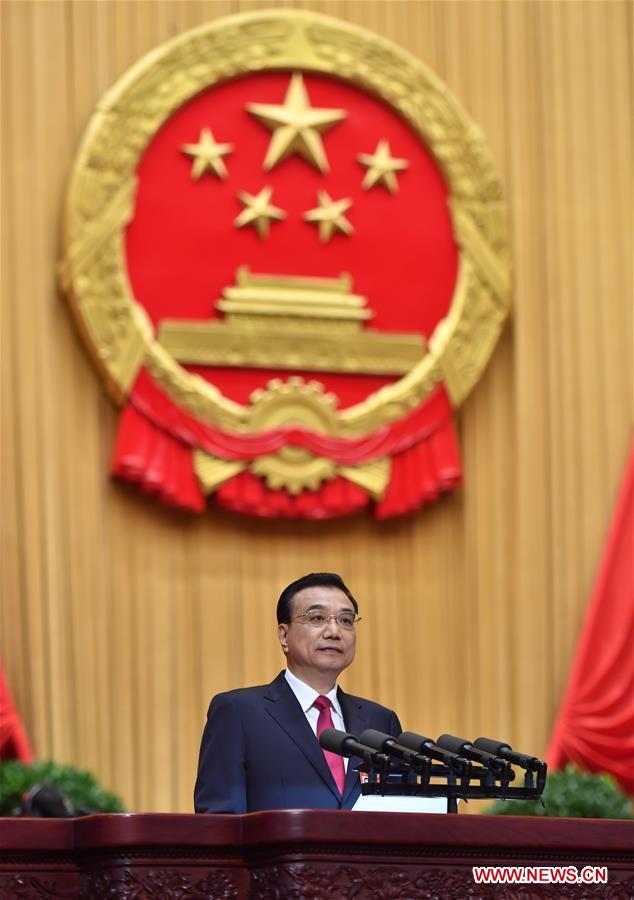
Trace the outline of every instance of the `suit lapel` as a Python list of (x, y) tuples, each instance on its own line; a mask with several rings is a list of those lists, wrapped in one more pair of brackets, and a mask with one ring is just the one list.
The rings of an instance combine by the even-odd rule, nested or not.
[[(343, 715), (346, 731), (358, 738), (361, 733), (368, 727), (367, 718), (361, 705), (356, 699), (346, 694), (339, 687), (338, 696)], [(361, 762), (360, 757), (349, 757), (343, 795), (341, 799), (342, 806), (344, 806), (351, 793), (359, 783), (359, 775), (355, 770)]]
[(287, 682), (283, 671), (268, 687), (265, 697), (269, 702), (266, 710), (304, 754), (328, 787), (339, 801), (340, 795), (325, 758), (323, 751), (316, 738), (296, 697)]

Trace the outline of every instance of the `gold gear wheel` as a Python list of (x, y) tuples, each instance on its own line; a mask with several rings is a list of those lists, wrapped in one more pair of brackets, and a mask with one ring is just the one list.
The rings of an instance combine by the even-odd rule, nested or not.
[[(266, 389), (258, 389), (251, 394), (251, 405), (248, 418), (249, 431), (253, 433), (293, 425), (322, 434), (334, 435), (337, 431), (336, 398), (333, 394), (325, 393), (324, 385), (315, 381), (307, 382), (299, 376), (291, 376), (288, 380), (274, 379), (268, 382)], [(293, 496), (305, 489), (316, 491), (321, 483), (336, 477), (337, 465), (331, 460), (316, 456), (304, 448), (287, 445), (274, 454), (259, 457), (251, 463), (250, 468), (254, 474), (263, 478), (271, 489), (285, 488)]]

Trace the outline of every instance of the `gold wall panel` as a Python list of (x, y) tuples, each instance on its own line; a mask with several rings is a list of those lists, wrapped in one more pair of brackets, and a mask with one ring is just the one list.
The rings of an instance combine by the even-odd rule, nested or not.
[(214, 692), (270, 679), (283, 664), (274, 637), (274, 605), (280, 587), (306, 570), (331, 569), (342, 572), (360, 600), (363, 615), (358, 662), (342, 680), (347, 688), (394, 706), (410, 730), (496, 735), (532, 752), (544, 752), (569, 667), (625, 460), (632, 421), (631, 136), (632, 81), (631, 6), (624, 2), (308, 2), (297, 4), (363, 25), (409, 49), (441, 77), (483, 129), (504, 182), (510, 210), (514, 266), (513, 317), (483, 379), (458, 414), (466, 486), (428, 509), (399, 521), (377, 522), (364, 515), (335, 523), (259, 522), (209, 510), (201, 518), (177, 514), (106, 478), (118, 417), (81, 345), (56, 286), (62, 198), (77, 144), (98, 99), (131, 64), (158, 43), (217, 16), (272, 5), (243, 2), (19, 2), (4, 0), (2, 14), (2, 580), (0, 651), (11, 687), (39, 755), (91, 768), (135, 810), (190, 810), (197, 748), (208, 699)]

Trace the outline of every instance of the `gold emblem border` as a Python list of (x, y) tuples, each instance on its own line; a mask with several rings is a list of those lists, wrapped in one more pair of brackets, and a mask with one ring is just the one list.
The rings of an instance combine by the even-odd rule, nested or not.
[(179, 107), (203, 89), (250, 72), (271, 69), (313, 71), (345, 79), (385, 101), (407, 121), (432, 152), (449, 184), (451, 213), (459, 250), (458, 278), (448, 315), (438, 324), (429, 342), (429, 353), (400, 380), (373, 393), (362, 402), (336, 413), (331, 432), (345, 438), (362, 435), (397, 419), (418, 406), (437, 384), (444, 382), (454, 406), (461, 403), (478, 380), (491, 355), (509, 309), (511, 269), (506, 209), (499, 179), (481, 133), (441, 81), (411, 54), (371, 32), (328, 16), (303, 10), (271, 10), (227, 16), (177, 37), (144, 56), (105, 94), (87, 129), (71, 175), (64, 218), (64, 252), (59, 274), (76, 320), (111, 394), (121, 404), (143, 365), (175, 402), (199, 419), (225, 429), (250, 432), (252, 408), (232, 401), (203, 379), (186, 371), (158, 345), (146, 312), (133, 296), (125, 264), (124, 231), (133, 214), (138, 160), (157, 130)]

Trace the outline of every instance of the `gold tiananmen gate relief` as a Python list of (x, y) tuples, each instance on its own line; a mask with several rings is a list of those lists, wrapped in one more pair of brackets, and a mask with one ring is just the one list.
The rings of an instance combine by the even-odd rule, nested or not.
[(113, 397), (123, 407), (112, 471), (173, 505), (202, 511), (207, 494), (225, 508), (262, 516), (325, 518), (357, 511), (371, 504), (381, 518), (415, 509), (456, 485), (462, 477), (452, 413), (475, 385), (492, 353), (509, 308), (510, 262), (505, 209), (500, 184), (482, 137), (443, 84), (409, 53), (360, 28), (308, 11), (278, 10), (227, 17), (176, 38), (144, 57), (105, 95), (86, 132), (68, 188), (62, 279), (82, 334)]

